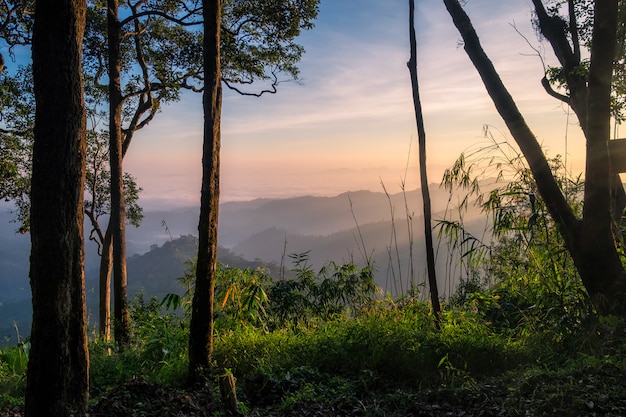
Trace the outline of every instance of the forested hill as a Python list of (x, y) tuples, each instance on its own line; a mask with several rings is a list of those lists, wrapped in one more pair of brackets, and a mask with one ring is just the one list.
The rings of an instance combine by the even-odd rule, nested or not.
[[(149, 251), (141, 255), (136, 254), (129, 258), (127, 263), (128, 279), (128, 294), (130, 299), (141, 293), (145, 298), (156, 297), (161, 299), (168, 293), (184, 294), (185, 290), (178, 279), (191, 271), (192, 263), (197, 254), (198, 240), (195, 236), (185, 235), (167, 241), (162, 245), (153, 245)], [(13, 344), (17, 341), (18, 335), (22, 338), (28, 336), (30, 330), (31, 312), (30, 289), (27, 284), (25, 288), (15, 288), (13, 292), (22, 291), (17, 298), (8, 301), (0, 302), (0, 346)], [(233, 253), (228, 249), (220, 247), (218, 251), (218, 261), (225, 265), (241, 268), (264, 268), (268, 271), (277, 271), (278, 267), (274, 264), (267, 264), (259, 260), (255, 261), (249, 261)], [(86, 273), (87, 300), (89, 316), (93, 319), (97, 317), (98, 299), (98, 268), (90, 268)]]
[[(140, 293), (148, 297), (155, 296), (161, 298), (169, 293), (184, 293), (184, 288), (178, 280), (188, 274), (193, 272), (193, 261), (197, 255), (198, 245), (198, 238), (191, 235), (185, 235), (167, 241), (161, 246), (154, 244), (149, 251), (141, 255), (135, 254), (127, 260), (128, 282), (128, 292), (130, 297)], [(244, 269), (264, 268), (269, 271), (279, 268), (274, 264), (267, 264), (260, 260), (250, 261), (234, 254), (228, 248), (218, 247), (218, 260), (221, 264)], [(97, 276), (97, 272), (92, 270), (90, 284), (97, 289), (97, 281), (92, 278)]]
[[(410, 266), (408, 261), (411, 249), (408, 231), (407, 214), (412, 215), (414, 268), (416, 279), (423, 279), (424, 271), (421, 210), (421, 197), (418, 189), (388, 196), (384, 192), (361, 191), (347, 192), (331, 197), (306, 196), (281, 199), (259, 199), (251, 201), (223, 203), (220, 207), (219, 242), (218, 259), (225, 265), (244, 268), (262, 266), (276, 276), (281, 260), (288, 270), (292, 265), (288, 255), (310, 251), (310, 260), (316, 269), (329, 261), (343, 262), (353, 260), (359, 264), (363, 263), (363, 248), (376, 264), (378, 286), (397, 294), (408, 287)], [(128, 281), (129, 298), (142, 291), (146, 297), (154, 296), (161, 297), (170, 292), (184, 292), (177, 280), (189, 270), (188, 262), (196, 256), (198, 207), (186, 207), (168, 210), (146, 210), (144, 220), (139, 228), (127, 227)], [(15, 336), (14, 320), (24, 334), (28, 332), (30, 315), (30, 288), (28, 278), (30, 243), (29, 236), (16, 234), (17, 224), (9, 222), (15, 217), (4, 208), (0, 212), (0, 337), (7, 334)], [(86, 239), (85, 255), (86, 263), (87, 294), (93, 317), (95, 311), (99, 260), (95, 244)], [(436, 219), (441, 218), (449, 203), (449, 193), (432, 184), (432, 204)], [(466, 225), (477, 233), (484, 228), (483, 218), (474, 211), (465, 215)], [(444, 277), (451, 260), (441, 254), (438, 265)], [(442, 277), (442, 294), (446, 294), (454, 284)], [(391, 211), (394, 215), (395, 225), (391, 222)]]

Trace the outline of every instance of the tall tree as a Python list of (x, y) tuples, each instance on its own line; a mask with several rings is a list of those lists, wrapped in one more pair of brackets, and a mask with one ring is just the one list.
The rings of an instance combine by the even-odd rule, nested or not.
[[(19, 232), (26, 233), (30, 226), (30, 192), (33, 133), (33, 126), (35, 107), (32, 80), (32, 66), (19, 66), (13, 73), (0, 74), (0, 106), (2, 127), (0, 127), (0, 198), (12, 201), (15, 206), (16, 221), (19, 225)], [(85, 213), (91, 227), (89, 238), (98, 244), (98, 253), (102, 256), (101, 263), (106, 264), (101, 269), (107, 279), (110, 279), (111, 248), (110, 241), (110, 229), (101, 227), (102, 218), (110, 213), (110, 181), (108, 132), (99, 127), (103, 116), (96, 106), (90, 106), (87, 110), (88, 115), (86, 180), (85, 185)], [(130, 173), (124, 173), (124, 182), (126, 205), (126, 221), (138, 228), (143, 216), (142, 210), (138, 203), (140, 188)], [(111, 308), (101, 309), (106, 315), (98, 329), (107, 337), (109, 326), (101, 324), (110, 322), (108, 315)], [(104, 295), (110, 297), (109, 285), (102, 285), (100, 289), (107, 289)], [(110, 306), (110, 298), (100, 306)]]
[(410, 47), (410, 59), (407, 64), (409, 68), (412, 87), (412, 91), (418, 135), (420, 179), (423, 202), (423, 207), (425, 238), (426, 254), (428, 278), (432, 309), (436, 317), (441, 316), (441, 308), (439, 300), (438, 286), (436, 276), (432, 226), (432, 217), (431, 202), (427, 175), (426, 156), (426, 136), (419, 90), (417, 64), (417, 46), (414, 23), (414, 13), (415, 7), (414, 0), (409, 0), (409, 25)]
[(125, 206), (123, 184), (122, 149), (123, 141), (121, 124), (122, 120), (121, 55), (121, 28), (119, 18), (119, 0), (107, 0), (108, 45), (109, 111), (109, 148), (111, 175), (111, 211), (110, 222), (112, 242), (113, 277), (115, 290), (114, 295), (114, 327), (115, 341), (119, 346), (126, 347), (130, 345), (130, 315), (128, 307), (126, 290), (127, 284), (125, 226)]
[(189, 344), (189, 376), (193, 380), (210, 369), (213, 346), (213, 333), (214, 289), (216, 273), (216, 262), (219, 196), (219, 182), (221, 127), (222, 90), (220, 49), (222, 5), (222, 0), (203, 0), (203, 8), (204, 36), (203, 41), (204, 71), (203, 104), (204, 119), (200, 218), (198, 227), (199, 235), (195, 288), (192, 304)]
[[(99, 314), (99, 332), (104, 341), (110, 341), (110, 330), (110, 281), (112, 262), (111, 227), (102, 228), (101, 218), (111, 212), (111, 176), (109, 166), (109, 145), (108, 132), (103, 131), (87, 130), (87, 155), (84, 211), (91, 227), (89, 238), (97, 244), (100, 257)], [(143, 218), (143, 209), (138, 205), (139, 194), (142, 190), (137, 184), (135, 178), (128, 173), (124, 173), (123, 180), (125, 204), (126, 210), (125, 221), (138, 228)]]
[[(598, 0), (594, 2), (593, 27), (589, 44), (591, 55), (587, 71), (582, 71), (579, 30), (573, 1), (568, 1), (568, 20), (563, 19), (554, 9), (547, 10), (541, 0), (533, 0), (539, 29), (552, 48), (562, 67), (567, 94), (552, 94), (570, 105), (576, 114), (586, 139), (587, 148), (583, 215), (578, 219), (560, 189), (540, 146), (482, 47), (469, 18), (457, 0), (443, 0), (464, 42), (464, 48), (481, 77), (489, 95), (527, 161), (534, 177), (540, 194), (559, 229), (584, 285), (596, 309), (602, 313), (625, 313), (624, 297), (626, 289), (626, 274), (620, 258), (620, 250), (611, 212), (611, 195), (616, 177), (610, 170), (608, 147), (611, 117), (611, 85), (617, 41), (618, 0)], [(544, 88), (551, 90), (544, 81)]]
[(87, 349), (84, 277), (83, 206), (83, 188), (85, 176), (85, 137), (86, 127), (81, 74), (81, 51), (86, 9), (85, 0), (50, 0), (36, 2), (32, 49), (34, 89), (36, 104), (31, 195), (31, 255), (30, 278), (32, 291), (33, 319), (31, 335), (31, 348), (27, 373), (25, 409), (26, 416), (59, 416), (82, 415), (86, 413), (88, 397), (88, 353)]
[[(125, 236), (126, 204), (123, 169), (123, 160), (136, 131), (148, 125), (157, 112), (161, 104), (178, 98), (178, 94), (188, 76), (196, 76), (197, 57), (202, 55), (194, 52), (193, 43), (199, 35), (177, 29), (176, 25), (196, 24), (186, 18), (195, 16), (195, 1), (168, 1), (146, 2), (142, 0), (126, 3), (125, 17), (120, 19), (120, 4), (118, 0), (106, 0), (106, 37), (103, 30), (104, 25), (101, 19), (102, 6), (97, 0), (91, 9), (93, 20), (90, 28), (87, 45), (95, 103), (102, 99), (108, 102), (109, 114), (109, 150), (111, 210), (109, 224), (102, 240), (102, 255), (100, 273), (100, 333), (107, 337), (109, 330), (110, 271), (112, 264), (114, 295), (114, 330), (116, 343), (123, 348), (130, 344), (130, 319), (126, 292), (127, 282)], [(108, 85), (104, 88), (99, 84), (104, 75), (108, 75)], [(122, 75), (129, 80), (122, 86)], [(181, 72), (181, 66), (191, 70)]]
[[(256, 0), (252, 1), (234, 0), (204, 0), (203, 5), (204, 38), (203, 43), (203, 83), (200, 88), (187, 83), (188, 89), (203, 90), (204, 129), (202, 163), (203, 167), (199, 228), (199, 242), (195, 289), (192, 304), (189, 345), (189, 376), (192, 381), (210, 370), (213, 348), (213, 318), (219, 198), (220, 124), (222, 101), (222, 83), (241, 94), (255, 96), (276, 93), (280, 74), (286, 74), (295, 79), (298, 75), (297, 63), (302, 55), (304, 49), (293, 41), (303, 29), (313, 28), (312, 20), (317, 16), (319, 0), (281, 1)], [(258, 91), (244, 91), (236, 86), (248, 86), (258, 81), (267, 83)]]

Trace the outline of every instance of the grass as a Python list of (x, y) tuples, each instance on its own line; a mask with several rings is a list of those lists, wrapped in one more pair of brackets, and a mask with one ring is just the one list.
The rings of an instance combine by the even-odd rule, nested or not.
[(28, 360), (28, 353), (29, 343), (21, 343), (17, 345), (9, 347), (5, 350), (0, 352), (0, 406), (5, 404), (12, 405), (19, 405), (23, 404), (23, 393), (25, 389), (26, 378), (25, 378)]
[[(438, 330), (427, 305), (419, 301), (377, 300), (358, 313), (292, 322), (269, 331), (265, 326), (240, 325), (230, 328), (221, 324), (215, 340), (214, 365), (217, 374), (231, 371), (236, 378), (241, 411), (251, 416), (306, 415), (349, 415), (372, 416), (442, 415), (463, 411), (468, 415), (547, 416), (626, 415), (626, 389), (622, 383), (626, 372), (626, 336), (624, 320), (616, 317), (582, 317), (576, 326), (564, 326), (559, 316), (535, 307), (509, 308), (516, 318), (517, 328), (501, 325), (512, 321), (502, 313), (494, 316), (494, 302), (507, 306), (506, 294), (497, 288), (499, 298), (484, 295), (471, 297), (468, 302), (445, 306)], [(158, 409), (157, 400), (185, 398), (193, 394), (170, 394), (185, 389), (187, 365), (186, 348), (188, 329), (185, 316), (163, 311), (157, 300), (133, 302), (135, 344), (127, 351), (109, 353), (109, 345), (93, 340), (90, 345), (92, 402), (112, 401), (110, 392), (124, 392), (120, 385), (145, 381), (149, 388), (133, 385), (134, 389), (157, 398), (137, 400), (125, 408), (130, 415), (146, 416)], [(7, 349), (0, 354), (0, 409), (22, 404), (25, 380), (27, 343)], [(217, 386), (209, 380), (211, 404), (220, 404)], [(487, 301), (476, 303), (477, 297)]]

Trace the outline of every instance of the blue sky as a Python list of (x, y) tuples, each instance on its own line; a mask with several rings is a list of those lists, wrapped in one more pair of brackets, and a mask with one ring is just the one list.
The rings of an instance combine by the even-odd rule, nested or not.
[[(406, 188), (418, 188), (416, 129), (407, 61), (409, 57), (408, 30), (408, 0), (321, 0), (319, 17), (314, 28), (299, 39), (306, 52), (300, 65), (301, 83), (281, 83), (278, 94), (257, 98), (240, 96), (225, 89), (222, 124), (222, 201), (301, 195), (335, 195), (342, 192), (364, 189), (382, 191), (381, 179), (390, 192), (398, 192), (408, 163)], [(497, 114), (477, 74), (460, 45), (459, 36), (441, 0), (417, 0), (416, 20), (419, 78), (427, 137), (429, 181), (439, 183), (443, 172), (466, 148), (482, 141), (482, 125), (491, 125), (505, 132), (505, 126)], [(535, 46), (539, 44), (531, 26), (531, 6), (528, 0), (468, 0), (466, 6), (486, 50), (539, 139), (549, 150), (550, 155), (563, 154), (566, 131), (568, 136), (568, 161), (575, 172), (582, 172), (583, 142), (573, 117), (568, 122), (566, 110), (544, 93), (539, 84), (543, 72), (540, 60), (512, 24)], [(145, 207), (198, 205), (200, 185), (202, 133), (201, 96), (189, 93), (179, 102), (165, 108), (148, 127), (138, 133), (125, 159), (125, 169), (137, 177), (144, 191), (141, 197)], [(552, 53), (545, 51), (549, 63)]]
[[(406, 187), (418, 188), (416, 129), (407, 61), (409, 56), (408, 33), (408, 0), (322, 0), (316, 27), (299, 38), (307, 51), (301, 63), (301, 83), (281, 84), (278, 94), (260, 98), (242, 97), (227, 92), (224, 98), (222, 130), (222, 201), (263, 197), (286, 197), (296, 195), (330, 195), (362, 189), (381, 191), (381, 179), (391, 192), (397, 192), (409, 161)], [(427, 135), (429, 181), (438, 183), (445, 168), (450, 166), (462, 151), (481, 141), (482, 127), (487, 124), (505, 130), (474, 69), (459, 43), (460, 38), (441, 1), (418, 0), (416, 18), (419, 78)], [(538, 48), (538, 42), (531, 25), (531, 6), (525, 0), (469, 0), (466, 6), (485, 48), (539, 139), (549, 150), (550, 155), (563, 154), (566, 131), (570, 166), (577, 172), (582, 172), (581, 152), (583, 144), (572, 118), (568, 128), (566, 110), (542, 91), (539, 82), (543, 74), (541, 62), (512, 24)], [(144, 189), (145, 204), (181, 205), (196, 202), (199, 194), (202, 116), (199, 97), (189, 96), (165, 110), (138, 138), (127, 155), (126, 168), (137, 176)]]

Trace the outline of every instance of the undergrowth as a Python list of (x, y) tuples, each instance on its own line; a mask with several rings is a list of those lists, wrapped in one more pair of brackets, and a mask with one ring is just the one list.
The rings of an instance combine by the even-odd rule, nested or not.
[[(235, 307), (230, 318), (223, 310), (215, 340), (214, 365), (215, 375), (231, 371), (236, 378), (238, 395), (242, 409), (249, 415), (297, 414), (303, 408), (332, 404), (338, 415), (406, 415), (417, 404), (440, 404), (451, 409), (471, 404), (508, 410), (506, 415), (618, 415), (626, 409), (626, 390), (621, 382), (626, 372), (626, 340), (624, 319), (616, 317), (582, 316), (576, 326), (564, 326), (556, 312), (561, 306), (529, 306), (505, 286), (496, 286), (490, 289), (456, 296), (454, 304), (444, 304), (444, 312), (437, 323), (426, 304), (416, 299), (373, 299), (348, 313), (310, 315), (306, 321), (294, 320), (270, 328), (271, 317), (246, 323), (234, 318), (239, 310)], [(120, 353), (114, 346), (94, 339), (90, 342), (91, 395), (96, 402), (109, 390), (129, 381), (140, 380), (166, 387), (186, 387), (188, 318), (182, 310), (166, 310), (160, 300), (139, 297), (132, 302), (134, 344)], [(0, 405), (4, 407), (22, 403), (28, 347), (27, 342), (0, 352)], [(229, 328), (224, 322), (237, 323)]]
[[(445, 187), (462, 185), (469, 190), (457, 218), (440, 221), (440, 238), (447, 238), (450, 250), (457, 251), (462, 279), (454, 294), (443, 304), (442, 315), (435, 318), (421, 296), (411, 293), (398, 298), (383, 297), (375, 285), (372, 265), (360, 268), (351, 263), (342, 265), (331, 262), (316, 272), (308, 262), (308, 253), (291, 255), (294, 267), (289, 276), (275, 282), (261, 270), (243, 270), (219, 266), (215, 292), (215, 341), (213, 357), (213, 380), (206, 381), (215, 388), (218, 376), (233, 373), (241, 413), (260, 416), (313, 415), (401, 416), (408, 415), (457, 415), (562, 416), (626, 416), (626, 321), (623, 317), (599, 316), (593, 311), (573, 264), (528, 172), (520, 163), (520, 158), (503, 153), (504, 163), (490, 166), (516, 168), (504, 185), (493, 185), (483, 193), (477, 180), (469, 177), (477, 162), (462, 157), (446, 175)], [(190, 274), (181, 279), (184, 295), (170, 294), (161, 300), (138, 297), (132, 302), (133, 344), (122, 352), (94, 336), (90, 342), (91, 395), (94, 403), (128, 381), (141, 381), (161, 388), (185, 389), (190, 302), (193, 292), (193, 278)], [(25, 342), (0, 352), (0, 408), (22, 403), (29, 343)], [(483, 211), (494, 219), (488, 238), (482, 241), (465, 229), (461, 221), (469, 196), (475, 197)], [(562, 179), (572, 206), (579, 210), (580, 180)], [(502, 144), (493, 142), (491, 152), (502, 153)], [(211, 401), (219, 404), (219, 394), (213, 388)], [(555, 170), (562, 168), (558, 157), (552, 161)]]

